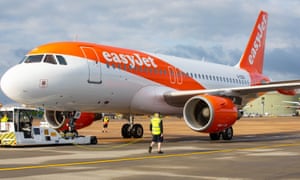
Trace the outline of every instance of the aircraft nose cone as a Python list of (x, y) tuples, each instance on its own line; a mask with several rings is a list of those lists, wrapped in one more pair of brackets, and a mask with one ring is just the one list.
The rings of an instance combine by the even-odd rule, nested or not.
[(20, 100), (19, 97), (20, 95), (25, 89), (22, 87), (25, 82), (21, 82), (21, 78), (20, 71), (18, 73), (18, 68), (16, 67), (12, 67), (6, 72), (4, 74), (1, 79), (1, 83), (0, 81), (2, 92), (11, 99), (18, 102)]

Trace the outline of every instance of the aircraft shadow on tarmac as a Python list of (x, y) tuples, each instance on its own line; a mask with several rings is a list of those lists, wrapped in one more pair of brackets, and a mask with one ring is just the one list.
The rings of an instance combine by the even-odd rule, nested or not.
[(232, 140), (219, 140), (213, 141), (208, 138), (210, 137), (200, 136), (195, 136), (181, 135), (180, 137), (178, 136), (168, 136), (166, 139), (165, 137), (165, 142), (171, 142), (190, 141), (197, 141), (202, 142), (200, 141), (207, 142), (226, 143), (246, 142), (261, 142), (272, 141), (287, 140), (300, 139), (300, 132), (298, 131), (295, 131), (291, 132), (287, 132), (269, 133), (259, 134), (239, 135), (235, 135)]

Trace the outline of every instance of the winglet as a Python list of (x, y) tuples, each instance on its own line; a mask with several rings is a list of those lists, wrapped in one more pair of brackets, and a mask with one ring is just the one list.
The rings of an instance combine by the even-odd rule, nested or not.
[(262, 74), (264, 57), (265, 42), (266, 36), (267, 26), (268, 16), (267, 12), (261, 11), (256, 22), (245, 50), (237, 66), (243, 69), (244, 69), (250, 73), (257, 73)]

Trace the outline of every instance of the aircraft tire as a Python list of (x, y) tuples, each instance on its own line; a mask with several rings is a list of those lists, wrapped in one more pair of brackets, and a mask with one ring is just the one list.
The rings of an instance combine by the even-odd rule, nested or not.
[(73, 133), (74, 137), (78, 137), (79, 135), (77, 130), (74, 130)]
[(233, 136), (233, 128), (231, 127), (228, 128), (223, 131), (225, 132), (222, 132), (222, 136), (223, 140), (231, 140)]
[(211, 140), (220, 140), (220, 133), (210, 133), (209, 135)]
[(135, 138), (142, 138), (143, 136), (143, 131), (144, 133), (143, 128), (141, 124), (134, 124), (131, 130), (131, 135)]
[(122, 137), (125, 138), (131, 138), (131, 133), (129, 127), (130, 129), (130, 124), (127, 123), (123, 125), (121, 131)]

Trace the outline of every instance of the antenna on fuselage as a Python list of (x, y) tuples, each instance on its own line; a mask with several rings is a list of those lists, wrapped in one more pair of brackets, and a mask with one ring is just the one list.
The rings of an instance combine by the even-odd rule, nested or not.
[(74, 37), (73, 41), (76, 41), (74, 42), (78, 41), (78, 34), (75, 34)]

